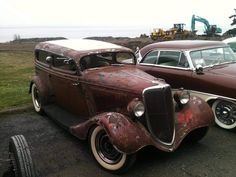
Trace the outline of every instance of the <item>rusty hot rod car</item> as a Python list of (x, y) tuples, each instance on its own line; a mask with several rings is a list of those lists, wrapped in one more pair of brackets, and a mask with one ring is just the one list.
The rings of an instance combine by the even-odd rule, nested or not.
[(113, 44), (99, 41), (84, 39), (79, 40), (63, 40), (43, 42), (38, 44), (35, 49), (35, 56), (36, 74), (30, 85), (30, 90), (35, 111), (40, 113), (44, 112), (78, 138), (83, 140), (88, 138), (92, 154), (100, 166), (109, 171), (114, 172), (123, 172), (129, 168), (135, 160), (135, 153), (143, 147), (150, 145), (167, 152), (174, 151), (180, 144), (184, 138), (189, 135), (188, 140), (197, 141), (204, 137), (207, 132), (208, 128), (214, 121), (212, 112), (209, 106), (201, 99), (197, 97), (191, 97), (188, 92), (179, 89), (173, 96), (170, 86), (163, 81), (152, 76), (136, 68), (135, 64), (136, 60), (134, 54), (130, 49)]
[(183, 87), (191, 92), (192, 95), (197, 95), (203, 99), (211, 106), (215, 116), (215, 121), (217, 125), (225, 129), (236, 129), (236, 57), (230, 47), (225, 43), (218, 41), (206, 41), (198, 40), (186, 41), (168, 41), (151, 44), (144, 47), (136, 53), (140, 62), (138, 68), (156, 77), (161, 77), (174, 88), (178, 88)]

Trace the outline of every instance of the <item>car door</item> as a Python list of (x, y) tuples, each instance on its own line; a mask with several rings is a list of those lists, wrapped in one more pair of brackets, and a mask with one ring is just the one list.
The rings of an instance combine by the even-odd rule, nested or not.
[(61, 108), (66, 110), (74, 114), (79, 116), (83, 116), (87, 117), (88, 115), (88, 110), (83, 91), (82, 86), (81, 88), (79, 77), (77, 73), (77, 67), (73, 59), (68, 58), (66, 57), (53, 54), (52, 57), (53, 58), (52, 65), (52, 71), (49, 76), (55, 98), (55, 103), (61, 107)]
[[(160, 50), (159, 49), (158, 54), (156, 51), (151, 52), (147, 54), (140, 64), (140, 69), (141, 69), (150, 74), (156, 77), (164, 79), (167, 83), (171, 85), (172, 88), (178, 88), (182, 87), (186, 88), (190, 86), (191, 86), (192, 82), (191, 76), (192, 78), (193, 71), (190, 67), (187, 58), (184, 53), (180, 51)], [(147, 58), (150, 58), (150, 55), (153, 56), (153, 54), (157, 54), (157, 55), (156, 60), (155, 62)], [(152, 61), (151, 67), (149, 67), (150, 64), (145, 63), (151, 61)]]

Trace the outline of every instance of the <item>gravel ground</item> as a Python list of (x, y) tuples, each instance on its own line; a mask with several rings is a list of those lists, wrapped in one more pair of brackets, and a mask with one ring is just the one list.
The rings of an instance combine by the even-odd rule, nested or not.
[[(27, 111), (29, 112), (6, 115), (0, 115), (0, 177), (8, 167), (6, 162), (2, 160), (8, 158), (8, 143), (9, 137), (18, 134), (23, 134), (26, 138), (31, 149), (32, 155), (37, 171), (39, 177), (90, 177), (94, 176), (99, 177), (117, 176), (118, 175), (113, 175), (99, 168), (93, 159), (88, 149), (87, 142), (78, 140), (45, 116), (41, 116), (31, 111)], [(212, 127), (206, 137), (198, 143), (193, 145), (182, 145), (175, 153), (164, 153), (152, 148), (147, 148), (139, 152), (137, 161), (132, 169), (122, 176), (149, 177), (223, 177), (236, 177), (236, 170), (235, 166), (236, 162), (236, 132), (226, 131), (217, 127)]]

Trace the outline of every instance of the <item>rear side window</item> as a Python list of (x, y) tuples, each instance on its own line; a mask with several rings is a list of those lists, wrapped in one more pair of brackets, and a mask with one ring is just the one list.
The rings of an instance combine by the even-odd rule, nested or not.
[(236, 53), (236, 42), (231, 42), (233, 43), (228, 43), (234, 52)]
[(46, 61), (47, 56), (49, 56), (49, 53), (45, 51), (38, 50), (35, 52), (36, 58), (37, 60), (44, 63), (48, 63)]
[(159, 56), (158, 63), (159, 65), (174, 66), (178, 66), (178, 65), (180, 58), (180, 52), (176, 51), (161, 51)]
[(66, 57), (53, 54), (51, 55), (53, 59), (53, 65), (56, 69), (57, 68), (70, 71), (76, 71), (76, 65), (73, 59), (68, 58)]

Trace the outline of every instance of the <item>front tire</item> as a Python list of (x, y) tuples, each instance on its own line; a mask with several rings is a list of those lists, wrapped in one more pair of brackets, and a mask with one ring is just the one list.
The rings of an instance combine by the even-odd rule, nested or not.
[(236, 127), (236, 105), (233, 103), (228, 101), (220, 100), (216, 100), (212, 105), (212, 109), (215, 117), (215, 121), (218, 126), (225, 129), (235, 129)]
[(34, 108), (36, 112), (42, 114), (43, 112), (41, 100), (39, 91), (35, 83), (32, 84), (31, 92), (32, 100)]
[(189, 133), (191, 134), (187, 135), (186, 140), (187, 142), (192, 144), (196, 143), (206, 136), (207, 133), (209, 129), (209, 127), (203, 127), (196, 129)]
[(117, 151), (112, 144), (107, 134), (104, 129), (100, 126), (95, 126), (90, 132), (89, 140), (90, 144), (91, 151), (95, 159), (101, 167), (113, 173), (114, 173), (118, 174), (123, 173), (129, 169), (132, 166), (136, 159), (136, 154), (132, 154), (130, 155)]

